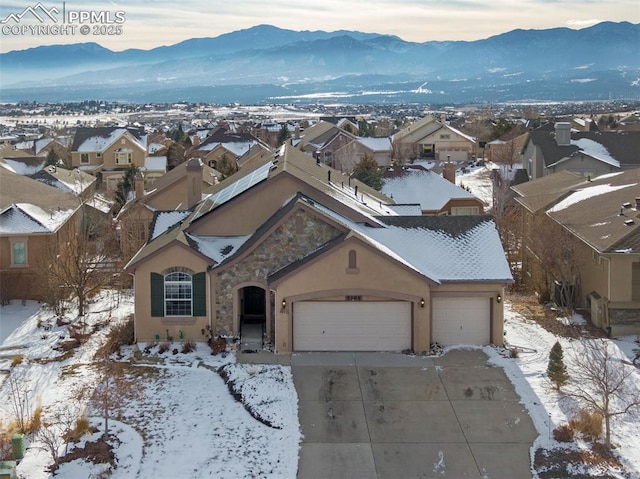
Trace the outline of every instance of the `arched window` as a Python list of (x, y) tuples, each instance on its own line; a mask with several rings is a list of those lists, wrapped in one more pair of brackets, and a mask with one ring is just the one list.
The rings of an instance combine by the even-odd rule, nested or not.
[(201, 317), (206, 316), (207, 293), (206, 278), (206, 272), (197, 273), (185, 267), (173, 267), (158, 273), (152, 272), (150, 278), (151, 293), (150, 297), (151, 303), (151, 317)]
[(164, 279), (165, 307), (165, 316), (192, 316), (192, 302), (193, 298), (192, 283), (192, 276), (184, 272), (173, 272), (166, 275)]

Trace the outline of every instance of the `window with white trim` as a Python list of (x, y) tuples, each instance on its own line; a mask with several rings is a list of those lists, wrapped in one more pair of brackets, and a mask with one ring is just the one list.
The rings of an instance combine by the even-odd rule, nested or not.
[(81, 153), (80, 156), (80, 162), (83, 163), (89, 163), (89, 154), (87, 153)]
[(165, 308), (165, 316), (192, 316), (192, 302), (193, 298), (192, 283), (192, 276), (184, 272), (174, 272), (167, 274), (164, 278)]
[(116, 152), (116, 164), (131, 164), (132, 160), (132, 152)]

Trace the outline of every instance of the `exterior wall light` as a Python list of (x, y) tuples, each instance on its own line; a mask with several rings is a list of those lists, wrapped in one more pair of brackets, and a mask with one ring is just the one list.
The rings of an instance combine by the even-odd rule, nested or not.
[(503, 302), (502, 301), (502, 297), (501, 294), (498, 294), (496, 298), (496, 302), (499, 303)]
[(281, 308), (283, 311), (287, 308), (286, 307), (287, 304), (285, 299), (283, 299), (281, 303)]
[(425, 302), (424, 298), (421, 298), (420, 303), (419, 303), (421, 308), (424, 308), (425, 306)]

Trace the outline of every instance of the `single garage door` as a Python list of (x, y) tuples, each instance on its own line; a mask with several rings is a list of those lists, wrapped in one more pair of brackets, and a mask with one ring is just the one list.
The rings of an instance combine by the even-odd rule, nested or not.
[(432, 333), (433, 341), (443, 345), (466, 344), (482, 345), (490, 343), (490, 298), (460, 298), (432, 298)]
[(411, 348), (411, 302), (377, 302), (355, 301), (353, 302), (296, 302), (293, 306), (293, 349), (300, 351), (400, 351)]

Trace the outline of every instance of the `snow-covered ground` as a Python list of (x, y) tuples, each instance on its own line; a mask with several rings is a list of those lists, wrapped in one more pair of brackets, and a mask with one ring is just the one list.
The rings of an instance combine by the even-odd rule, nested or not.
[[(525, 319), (522, 315), (513, 311), (510, 303), (505, 302), (505, 341), (511, 346), (518, 347), (518, 358), (505, 358), (497, 349), (485, 347), (484, 349), (490, 356), (493, 363), (504, 368), (507, 375), (514, 384), (517, 391), (528, 410), (539, 434), (532, 451), (532, 457), (537, 448), (550, 449), (567, 447), (567, 443), (559, 443), (553, 439), (552, 431), (560, 425), (567, 424), (569, 420), (576, 417), (580, 405), (562, 392), (558, 393), (546, 375), (550, 351), (555, 342), (559, 341), (563, 348), (565, 364), (571, 378), (573, 366), (571, 358), (581, 350), (581, 343), (586, 340), (559, 337), (549, 332), (533, 321)], [(640, 436), (640, 408), (635, 410), (613, 422), (612, 442), (624, 465), (636, 474), (632, 477), (640, 477), (640, 448), (637, 443)], [(609, 340), (614, 352), (613, 356), (631, 362), (635, 356), (635, 350), (640, 349), (635, 336), (630, 336)], [(620, 363), (620, 367), (631, 368), (633, 384), (628, 386), (640, 389), (640, 370), (629, 364)], [(577, 314), (571, 318), (559, 318), (560, 322), (566, 324), (570, 322), (578, 326), (584, 324), (584, 319)], [(587, 475), (582, 477), (601, 477), (604, 471), (597, 469), (589, 469), (585, 467), (582, 472)], [(589, 444), (578, 441), (576, 448), (581, 449), (589, 449)], [(629, 477), (625, 475), (613, 477)]]
[(485, 211), (490, 211), (493, 203), (492, 186), (490, 168), (487, 166), (477, 166), (473, 167), (467, 167), (465, 173), (458, 169), (456, 172), (456, 185), (466, 188), (475, 196), (486, 204)]
[[(165, 354), (159, 354), (157, 345), (150, 348), (150, 354), (128, 365), (127, 375), (135, 377), (142, 386), (141, 397), (125, 405), (117, 413), (118, 421), (109, 421), (117, 464), (111, 477), (117, 479), (189, 477), (195, 479), (207, 477), (232, 478), (254, 477), (277, 478), (296, 477), (300, 436), (297, 412), (297, 398), (288, 367), (235, 364), (234, 354), (212, 356), (209, 346), (201, 344), (191, 353), (180, 353), (181, 345), (176, 343)], [(9, 396), (8, 371), (27, 381), (30, 404), (42, 406), (45, 423), (74, 405), (71, 395), (81, 386), (95, 383), (96, 374), (93, 357), (106, 338), (109, 323), (117, 323), (133, 312), (133, 303), (131, 295), (120, 296), (118, 305), (114, 293), (105, 293), (94, 300), (86, 317), (88, 325), (105, 325), (69, 357), (53, 349), (67, 335), (66, 328), (55, 326), (55, 316), (32, 301), (0, 308), (1, 322), (22, 323), (4, 342), (0, 351), (0, 395), (4, 398)], [(25, 457), (17, 467), (19, 477), (26, 479), (48, 479), (54, 476), (46, 470), (52, 458), (36, 435), (29, 443)], [(67, 479), (84, 479), (97, 476), (108, 467), (76, 460), (61, 465), (55, 476)], [(226, 363), (228, 376), (233, 378), (254, 416), (233, 397), (224, 381), (215, 370)], [(0, 402), (0, 425), (7, 425), (16, 418), (11, 400)], [(100, 417), (92, 417), (92, 423), (100, 431), (69, 449), (81, 447), (88, 441), (95, 441), (104, 429)], [(136, 347), (127, 347), (122, 360), (129, 362)], [(11, 366), (12, 357), (23, 356), (22, 363)], [(269, 420), (271, 427), (256, 419), (255, 415)]]
[[(111, 477), (115, 479), (238, 477), (295, 478), (301, 437), (297, 414), (297, 400), (289, 367), (235, 364), (235, 355), (212, 356), (207, 346), (200, 344), (193, 353), (159, 354), (157, 345), (149, 347), (150, 353), (127, 365), (128, 373), (143, 385), (142, 397), (124, 406), (110, 425), (117, 465)], [(66, 328), (52, 325), (54, 315), (29, 301), (25, 306), (19, 303), (0, 308), (1, 321), (23, 322), (2, 344), (0, 350), (0, 396), (8, 397), (7, 370), (28, 380), (32, 404), (40, 403), (45, 421), (71, 404), (70, 395), (77, 385), (90, 384), (95, 378), (93, 356), (106, 337), (108, 327), (98, 328), (89, 340), (69, 357), (53, 349), (66, 335)], [(553, 429), (568, 422), (576, 414), (578, 404), (555, 390), (546, 377), (549, 352), (556, 339), (563, 345), (565, 361), (571, 374), (571, 357), (583, 340), (558, 337), (513, 310), (510, 303), (505, 302), (505, 337), (508, 345), (518, 347), (518, 358), (507, 358), (503, 348), (483, 347), (493, 363), (505, 369), (531, 416), (539, 434), (531, 453), (533, 459), (536, 450), (562, 448), (588, 449), (590, 445), (579, 440), (571, 445), (557, 443), (552, 436)], [(612, 441), (622, 462), (636, 476), (607, 470), (608, 477), (640, 477), (640, 449), (636, 441), (640, 434), (640, 411), (636, 410), (614, 422)], [(132, 313), (132, 297), (105, 293), (94, 300), (86, 320), (92, 325), (115, 323)], [(54, 477), (46, 470), (52, 459), (36, 438), (31, 440), (25, 458), (18, 466), (19, 477), (26, 479), (50, 479)], [(108, 467), (75, 460), (61, 465), (56, 477), (75, 479), (96, 477)], [(630, 363), (639, 347), (634, 336), (610, 341), (618, 356)], [(0, 422), (6, 426), (15, 416), (10, 402), (0, 400)], [(224, 365), (225, 375), (234, 383), (234, 392), (243, 395), (245, 405), (236, 401), (216, 369)], [(599, 477), (605, 470), (595, 465), (576, 468), (585, 477)], [(134, 355), (135, 347), (126, 347), (121, 358), (128, 362)], [(584, 321), (580, 316), (558, 320), (580, 326)], [(640, 370), (634, 370), (631, 378), (636, 387), (640, 387)], [(19, 353), (24, 358), (22, 363), (11, 367), (11, 358)], [(72, 447), (78, 448), (100, 436), (99, 432)], [(92, 423), (102, 432), (102, 419), (93, 416)]]

